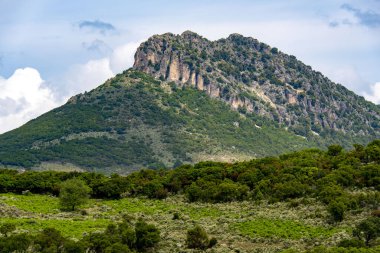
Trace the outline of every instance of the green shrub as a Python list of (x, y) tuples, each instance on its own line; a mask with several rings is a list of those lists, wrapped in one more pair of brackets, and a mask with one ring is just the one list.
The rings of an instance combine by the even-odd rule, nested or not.
[(4, 235), (6, 237), (12, 232), (15, 230), (16, 230), (16, 225), (11, 223), (6, 223), (0, 226), (0, 233)]
[(340, 222), (343, 221), (344, 217), (344, 212), (345, 214), (346, 207), (344, 203), (340, 201), (332, 201), (328, 206), (328, 212), (330, 213), (332, 220), (336, 222)]
[(370, 242), (377, 239), (380, 235), (380, 218), (378, 217), (370, 217), (368, 218), (357, 225), (353, 232), (353, 235), (357, 237), (357, 238), (365, 241), (366, 246), (369, 246)]
[(136, 224), (135, 226), (136, 240), (136, 246), (138, 250), (144, 250), (147, 248), (154, 247), (160, 240), (160, 233), (158, 229), (153, 225), (152, 224), (148, 224), (144, 221), (140, 219)]
[(201, 226), (198, 225), (193, 228), (194, 229), (189, 229), (187, 232), (186, 243), (188, 248), (197, 249), (201, 249), (203, 250), (208, 248), (210, 244), (210, 241), (206, 232)]

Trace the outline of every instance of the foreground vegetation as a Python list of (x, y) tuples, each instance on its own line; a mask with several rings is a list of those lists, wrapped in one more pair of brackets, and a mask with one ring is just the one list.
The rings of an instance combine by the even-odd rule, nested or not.
[[(120, 231), (120, 225), (136, 232), (136, 224), (143, 221), (160, 231), (161, 240), (142, 248), (126, 243), (129, 250), (164, 252), (183, 251), (194, 251), (193, 247), (214, 252), (276, 252), (282, 250), (320, 252), (375, 252), (379, 250), (379, 237), (380, 174), (380, 141), (374, 141), (365, 147), (357, 144), (352, 151), (346, 151), (336, 144), (325, 151), (313, 149), (236, 164), (204, 162), (193, 165), (184, 165), (172, 170), (143, 170), (124, 177), (116, 175), (109, 177), (100, 174), (84, 172), (48, 172), (0, 170), (0, 199), (1, 225), (14, 224), (16, 229), (3, 235), (2, 242), (26, 232), (34, 237), (30, 241), (36, 244), (35, 240), (44, 234), (46, 229), (54, 227), (65, 240), (79, 240), (87, 249), (92, 247), (88, 239), (93, 234), (109, 233), (110, 229)], [(85, 192), (91, 191), (91, 198), (86, 202), (78, 202), (78, 206), (67, 208), (74, 211), (62, 211), (62, 190), (73, 181), (80, 182)], [(125, 244), (115, 239), (114, 244)]]

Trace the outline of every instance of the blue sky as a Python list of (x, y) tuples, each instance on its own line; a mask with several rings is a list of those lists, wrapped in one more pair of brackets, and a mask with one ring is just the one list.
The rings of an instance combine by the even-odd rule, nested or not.
[(108, 1), (8, 0), (0, 0), (0, 133), (17, 127), (29, 120), (63, 103), (71, 96), (94, 88), (117, 73), (133, 65), (133, 54), (139, 44), (152, 35), (168, 32), (181, 33), (186, 30), (191, 30), (213, 40), (225, 37), (232, 33), (240, 33), (257, 39), (296, 57), (329, 77), (332, 81), (340, 83), (359, 94), (376, 103), (380, 103), (380, 0), (361, 1), (357, 0), (334, 0), (308, 1), (304, 0), (276, 1), (272, 0), (246, 1), (242, 0), (226, 1), (166, 1), (162, 0), (122, 1), (112, 0)]

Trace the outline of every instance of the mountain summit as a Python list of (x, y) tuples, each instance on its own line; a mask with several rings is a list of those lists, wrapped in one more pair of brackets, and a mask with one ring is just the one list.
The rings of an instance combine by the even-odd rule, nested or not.
[(254, 39), (234, 34), (225, 39), (210, 41), (195, 33), (187, 31), (180, 35), (168, 34), (152, 36), (137, 49), (134, 66), (89, 92), (72, 97), (66, 104), (47, 113), (10, 132), (0, 135), (0, 165), (43, 169), (72, 168), (110, 172), (126, 172), (144, 167), (156, 168), (177, 166), (182, 163), (191, 163), (204, 160), (231, 161), (251, 159), (309, 147), (325, 147), (336, 142), (349, 148), (354, 143), (365, 143), (380, 136), (380, 108), (341, 86), (333, 82), (296, 59)]
[(380, 109), (376, 106), (338, 84), (332, 82), (321, 74), (299, 61), (293, 56), (282, 53), (275, 47), (271, 47), (252, 38), (232, 33), (228, 38), (215, 41), (210, 41), (193, 32), (187, 31), (180, 35), (166, 34), (153, 36), (140, 46), (135, 55), (134, 68), (152, 75), (162, 80), (173, 81), (182, 86), (190, 86), (206, 92), (209, 96), (221, 99), (240, 111), (261, 115), (271, 119), (298, 134), (306, 137), (312, 134), (317, 135), (329, 135), (333, 137), (336, 131), (353, 137), (368, 136), (378, 136), (380, 132)]

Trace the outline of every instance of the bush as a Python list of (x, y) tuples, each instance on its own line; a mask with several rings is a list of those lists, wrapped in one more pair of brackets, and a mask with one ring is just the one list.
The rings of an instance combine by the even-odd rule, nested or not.
[(0, 237), (0, 252), (26, 252), (27, 250), (30, 246), (32, 242), (32, 240), (29, 235), (25, 234), (18, 234), (8, 237)]
[(339, 202), (335, 201), (332, 201), (328, 206), (328, 212), (330, 213), (331, 217), (335, 222), (339, 222), (343, 221), (344, 217), (344, 213), (346, 209), (346, 208), (345, 204), (340, 201)]
[(123, 245), (122, 243), (116, 243), (106, 248), (105, 253), (127, 253), (132, 252), (127, 245)]
[(368, 218), (357, 225), (353, 232), (353, 235), (357, 237), (357, 238), (361, 240), (364, 239), (366, 247), (367, 246), (369, 246), (370, 242), (377, 239), (380, 235), (380, 218), (376, 217), (370, 217)]
[(363, 241), (358, 239), (344, 239), (346, 240), (342, 240), (338, 245), (339, 247), (352, 248), (350, 247), (357, 248), (365, 247), (365, 245)]
[(135, 226), (136, 240), (136, 246), (138, 250), (145, 250), (146, 248), (153, 247), (160, 241), (160, 233), (158, 229), (153, 225), (152, 224), (148, 224), (144, 221), (140, 219), (136, 224)]
[(180, 216), (178, 212), (176, 212), (173, 214), (173, 218), (171, 219), (176, 220), (180, 219)]
[(1, 225), (0, 229), (0, 233), (4, 235), (6, 238), (9, 234), (9, 233), (13, 232), (16, 228), (15, 224), (10, 223), (6, 223), (2, 225)]
[[(187, 236), (186, 243), (188, 248), (197, 249), (201, 249), (203, 250), (208, 248), (210, 244), (210, 241), (206, 232), (201, 226), (198, 225), (194, 227), (194, 228), (187, 231)], [(213, 243), (215, 243), (214, 240)]]

